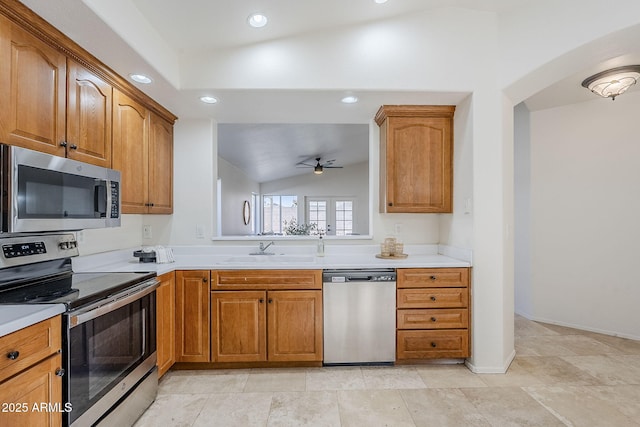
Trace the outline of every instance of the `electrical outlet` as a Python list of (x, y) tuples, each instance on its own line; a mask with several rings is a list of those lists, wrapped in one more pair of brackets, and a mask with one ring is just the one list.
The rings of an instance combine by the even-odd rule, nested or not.
[(203, 237), (204, 239), (204, 226), (200, 224), (196, 225), (196, 238), (202, 239)]
[(151, 239), (152, 237), (152, 229), (151, 225), (143, 225), (143, 238), (146, 239)]
[(394, 233), (397, 235), (401, 233), (402, 231), (402, 223), (396, 223), (394, 226)]

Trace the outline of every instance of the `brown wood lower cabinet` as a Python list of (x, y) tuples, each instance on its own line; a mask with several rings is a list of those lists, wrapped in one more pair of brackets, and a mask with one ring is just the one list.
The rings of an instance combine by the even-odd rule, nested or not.
[[(211, 362), (321, 362), (323, 354), (322, 347), (322, 311), (321, 271), (293, 270), (287, 272), (282, 270), (220, 271), (212, 272), (211, 313)], [(262, 284), (263, 290), (254, 289)], [(248, 290), (243, 290), (242, 286), (247, 286)], [(305, 289), (295, 289), (298, 286)]]
[(290, 291), (222, 291), (212, 292), (211, 298), (212, 316), (212, 362), (261, 362), (265, 361), (280, 362), (322, 361), (322, 292), (313, 290), (292, 290)]
[(159, 378), (168, 371), (175, 362), (176, 356), (175, 348), (176, 316), (176, 308), (175, 301), (176, 295), (175, 276), (175, 272), (169, 272), (158, 277), (160, 284), (156, 292), (157, 318), (157, 360), (158, 372)]
[(398, 362), (426, 359), (451, 358), (465, 358), (470, 356), (470, 268), (436, 268), (434, 269), (398, 269), (397, 282), (397, 340), (396, 357)]
[(192, 271), (176, 271), (176, 296), (175, 300), (176, 306), (176, 362), (210, 362), (210, 342), (209, 333), (210, 327), (209, 292), (209, 282), (210, 272), (206, 270), (196, 270)]

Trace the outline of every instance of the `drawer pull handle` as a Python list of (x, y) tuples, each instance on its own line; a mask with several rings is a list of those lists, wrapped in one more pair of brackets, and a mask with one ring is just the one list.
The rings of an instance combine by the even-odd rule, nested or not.
[(20, 355), (19, 351), (12, 351), (7, 354), (7, 358), (11, 360), (15, 360), (18, 359), (19, 355)]
[(437, 280), (437, 276), (433, 275), (431, 277), (430, 275), (430, 280), (434, 281)]
[(430, 297), (431, 301), (436, 301), (436, 297), (434, 296), (432, 296)]
[(61, 368), (59, 368), (55, 371), (55, 375), (61, 377), (65, 375), (65, 369)]
[(437, 320), (435, 317), (431, 317), (431, 321), (434, 322), (438, 321)]
[(431, 342), (431, 346), (432, 348), (436, 348), (437, 346), (438, 345), (434, 342)]

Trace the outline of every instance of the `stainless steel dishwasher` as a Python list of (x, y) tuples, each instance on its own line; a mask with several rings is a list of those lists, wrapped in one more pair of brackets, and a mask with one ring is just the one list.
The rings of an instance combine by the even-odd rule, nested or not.
[(324, 339), (324, 364), (387, 364), (395, 362), (396, 288), (396, 274), (394, 269), (354, 269), (350, 270), (324, 270), (323, 275)]

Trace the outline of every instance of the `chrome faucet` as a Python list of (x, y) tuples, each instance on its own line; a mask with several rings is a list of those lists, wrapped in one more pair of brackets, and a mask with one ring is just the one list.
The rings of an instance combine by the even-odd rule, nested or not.
[(250, 254), (251, 255), (274, 255), (274, 253), (272, 252), (265, 252), (269, 247), (275, 244), (275, 243), (276, 242), (272, 241), (270, 243), (265, 246), (263, 242), (259, 242), (259, 252), (255, 252)]

